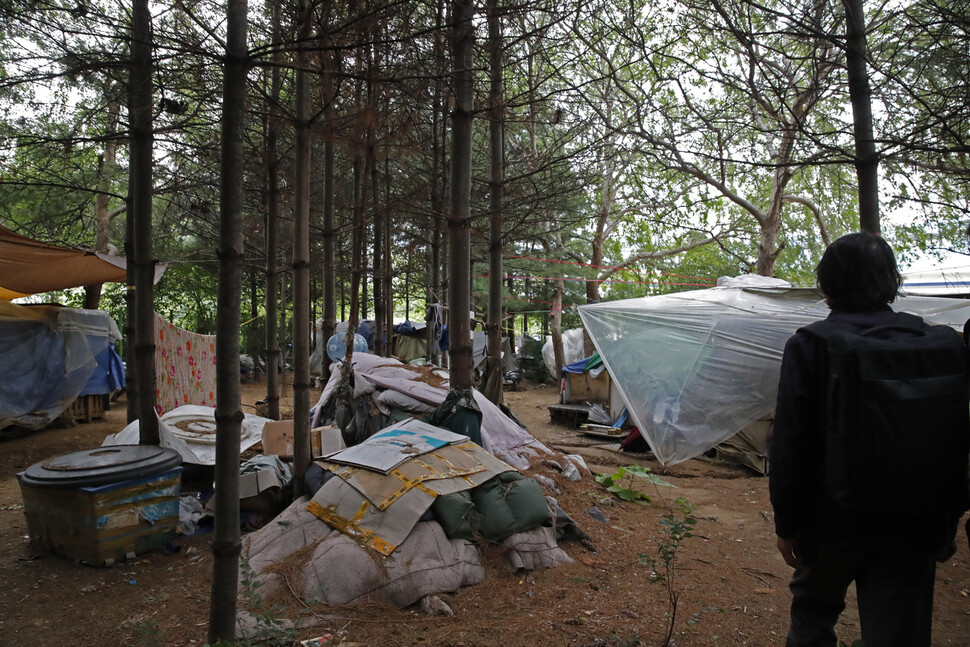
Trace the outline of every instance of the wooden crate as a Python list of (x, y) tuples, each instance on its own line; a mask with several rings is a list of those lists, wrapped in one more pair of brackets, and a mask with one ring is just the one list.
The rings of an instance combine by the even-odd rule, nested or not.
[(105, 412), (104, 402), (105, 398), (103, 394), (92, 394), (88, 395), (78, 396), (68, 409), (62, 413), (60, 417), (79, 422), (90, 423), (93, 419), (102, 418)]

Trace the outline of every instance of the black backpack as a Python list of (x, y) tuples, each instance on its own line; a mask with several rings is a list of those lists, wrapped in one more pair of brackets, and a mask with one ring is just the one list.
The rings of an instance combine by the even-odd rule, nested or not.
[(898, 312), (896, 324), (851, 331), (825, 320), (800, 329), (826, 341), (829, 361), (826, 392), (825, 483), (837, 504), (870, 515), (925, 513), (958, 516), (970, 507), (967, 466), (970, 459), (970, 352), (958, 333), (948, 326), (926, 326), (919, 316)]

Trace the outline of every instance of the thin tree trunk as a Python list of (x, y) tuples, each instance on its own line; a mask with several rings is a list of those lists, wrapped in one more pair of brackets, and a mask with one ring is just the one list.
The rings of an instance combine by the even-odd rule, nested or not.
[[(380, 356), (387, 356), (384, 346), (385, 336), (385, 308), (383, 288), (384, 230), (384, 216), (383, 209), (379, 202), (378, 170), (376, 160), (376, 126), (377, 112), (376, 95), (378, 91), (373, 82), (369, 82), (368, 101), (372, 115), (367, 132), (367, 157), (371, 170), (371, 185), (373, 208), (373, 278), (375, 353)], [(377, 66), (372, 59), (370, 66), (371, 70), (370, 75), (376, 74)]]
[(853, 117), (856, 148), (855, 163), (859, 186), (859, 214), (861, 230), (880, 234), (878, 194), (878, 158), (873, 137), (873, 127), (869, 79), (866, 67), (867, 53), (864, 0), (843, 0), (846, 16), (846, 64)]
[(241, 425), (244, 416), (241, 409), (239, 359), (240, 337), (239, 328), (243, 255), (242, 206), (243, 162), (242, 143), (246, 96), (246, 79), (248, 66), (246, 42), (247, 26), (247, 0), (229, 0), (227, 7), (226, 57), (225, 61), (221, 155), (219, 271), (216, 353), (217, 357), (216, 456), (216, 511), (212, 549), (213, 563), (208, 639), (211, 644), (220, 641), (231, 643), (235, 640), (236, 614), (240, 543), (239, 512), (239, 462)]
[[(135, 365), (136, 321), (135, 277), (134, 254), (134, 201), (131, 191), (136, 184), (136, 174), (134, 164), (129, 164), (129, 192), (126, 199), (127, 207), (126, 212), (125, 253), (127, 259), (125, 300), (126, 316), (123, 328), (123, 354), (126, 370), (126, 399), (127, 403), (126, 420), (128, 424), (138, 420), (138, 407), (140, 387), (137, 383), (137, 373), (134, 369)], [(134, 148), (134, 142), (130, 145)]]
[(555, 364), (555, 373), (554, 378), (558, 380), (562, 378), (562, 369), (565, 364), (565, 359), (562, 340), (562, 300), (564, 289), (563, 279), (560, 275), (554, 283), (552, 300), (551, 323), (551, 333)]
[(293, 271), (294, 294), (293, 320), (294, 476), (294, 496), (301, 496), (304, 490), (303, 477), (311, 461), (309, 407), (309, 391), (310, 387), (309, 354), (310, 325), (309, 316), (309, 246), (310, 142), (309, 127), (310, 111), (308, 89), (306, 44), (310, 36), (312, 21), (312, 4), (307, 0), (302, 0), (300, 7), (298, 31), (300, 43), (296, 56), (296, 116), (295, 153)]
[(250, 306), (249, 319), (247, 325), (247, 354), (252, 358), (254, 363), (253, 376), (254, 378), (258, 368), (257, 359), (259, 347), (257, 319), (259, 315), (259, 304), (258, 289), (259, 273), (254, 265), (247, 273), (247, 276), (250, 289)]
[[(515, 313), (511, 308), (507, 308), (505, 319), (507, 326), (505, 335), (509, 340), (514, 352), (515, 325), (514, 323)], [(507, 283), (507, 291), (509, 295), (514, 295), (514, 283), (513, 278), (510, 274), (506, 279)]]
[[(323, 97), (325, 121), (325, 134), (323, 167), (324, 185), (323, 208), (323, 291), (322, 338), (325, 345), (334, 333), (336, 324), (336, 253), (335, 204), (335, 128), (336, 116), (333, 103), (336, 92), (334, 71), (336, 54), (324, 51), (323, 67)], [(330, 25), (332, 2), (323, 4), (321, 22), (325, 33), (321, 35), (325, 43), (331, 44)], [(329, 380), (330, 372), (329, 358), (325, 352), (321, 355), (324, 364), (323, 377)]]
[[(113, 102), (109, 106), (106, 130), (107, 137), (103, 153), (99, 156), (98, 169), (98, 192), (95, 199), (95, 218), (96, 236), (94, 246), (94, 251), (102, 253), (107, 253), (110, 236), (110, 227), (112, 216), (108, 209), (110, 196), (112, 171), (116, 163), (117, 142), (115, 138), (119, 118), (117, 105)], [(87, 309), (98, 309), (102, 292), (102, 284), (85, 286), (85, 297), (83, 307)]]
[[(354, 221), (352, 245), (350, 306), (347, 331), (345, 337), (347, 372), (350, 372), (353, 360), (355, 335), (358, 329), (362, 310), (361, 287), (367, 284), (363, 275), (364, 265), (364, 251), (366, 236), (366, 217), (368, 185), (370, 174), (369, 159), (365, 153), (362, 167), (360, 156), (362, 148), (366, 149), (366, 144), (362, 147), (359, 139), (355, 143), (354, 176)], [(358, 84), (357, 96), (360, 100), (360, 88)]]
[(390, 197), (391, 189), (390, 185), (391, 179), (390, 164), (387, 156), (385, 156), (385, 194), (384, 205), (385, 209), (383, 221), (384, 229), (384, 260), (382, 273), (384, 286), (383, 292), (385, 305), (385, 329), (386, 333), (385, 356), (389, 356), (394, 346), (393, 320), (394, 316), (391, 247), (392, 240), (391, 227)]
[[(267, 111), (268, 117), (265, 158), (267, 187), (266, 204), (266, 328), (265, 332), (266, 354), (266, 398), (267, 416), (274, 420), (280, 420), (280, 373), (281, 363), (279, 341), (279, 302), (280, 284), (278, 251), (279, 245), (279, 159), (278, 148), (279, 126), (280, 72), (281, 54), (274, 54), (274, 63), (271, 67), (270, 85)], [(271, 5), (273, 43), (278, 43), (280, 39), (280, 0), (267, 0)]]
[[(325, 344), (334, 333), (336, 325), (336, 262), (335, 258), (336, 240), (334, 204), (335, 151), (333, 125), (334, 117), (331, 109), (327, 113), (326, 139), (324, 147), (324, 191), (323, 224), (323, 309), (322, 337)], [(323, 375), (329, 379), (330, 371), (329, 357), (324, 357), (325, 369)]]
[(482, 391), (488, 399), (496, 404), (503, 404), (504, 365), (502, 358), (502, 322), (503, 235), (504, 223), (503, 205), (504, 189), (504, 99), (503, 78), (502, 35), (501, 18), (497, 0), (488, 0), (487, 9), (489, 65), (490, 69), (489, 113), (491, 174), (489, 187), (490, 205), (489, 282), (488, 314), (486, 328), (487, 358)]
[(152, 248), (152, 185), (153, 163), (152, 79), (153, 73), (151, 19), (147, 0), (135, 0), (133, 6), (131, 48), (132, 62), (130, 82), (131, 180), (130, 188), (133, 231), (132, 239), (135, 297), (134, 311), (136, 395), (137, 414), (141, 444), (159, 445), (158, 421), (155, 409), (155, 342), (153, 293), (154, 283), (154, 262)]
[[(431, 123), (432, 143), (431, 175), (429, 188), (431, 211), (429, 218), (429, 243), (426, 260), (427, 281), (425, 293), (426, 312), (431, 308), (441, 306), (441, 224), (444, 220), (445, 186), (445, 135), (446, 121), (444, 101), (444, 68), (440, 66), (435, 75)], [(436, 17), (434, 35), (435, 60), (443, 63), (446, 59), (445, 55), (444, 28), (445, 0), (439, 0), (436, 4)], [(440, 365), (442, 358), (436, 335), (441, 331), (428, 324), (426, 341), (427, 347), (426, 358), (430, 364)], [(438, 322), (443, 323), (445, 314), (439, 311), (440, 318)]]
[(470, 321), (470, 247), (471, 151), (474, 96), (472, 67), (474, 43), (474, 4), (472, 0), (454, 0), (451, 32), (454, 93), (455, 97), (452, 118), (451, 202), (448, 221), (449, 237), (449, 324), (450, 381), (452, 388), (466, 389), (473, 387), (474, 379)]

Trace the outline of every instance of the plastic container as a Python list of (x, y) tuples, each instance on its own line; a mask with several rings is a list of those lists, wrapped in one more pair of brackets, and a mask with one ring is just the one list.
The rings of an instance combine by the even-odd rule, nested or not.
[(175, 450), (147, 445), (118, 445), (60, 455), (35, 464), (18, 474), (31, 542), (45, 550), (93, 565), (106, 566), (152, 550), (174, 539), (177, 529), (181, 480), (181, 458)]

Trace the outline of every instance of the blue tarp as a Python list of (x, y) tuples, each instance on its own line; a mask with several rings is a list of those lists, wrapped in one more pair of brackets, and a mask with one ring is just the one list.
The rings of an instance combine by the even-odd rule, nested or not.
[(117, 326), (106, 312), (95, 310), (83, 310), (54, 306), (22, 306), (0, 301), (0, 398), (0, 429), (13, 425), (30, 429), (39, 429), (51, 422), (87, 388), (89, 393), (110, 392), (101, 390), (123, 378), (109, 353), (104, 356), (106, 370), (99, 371), (98, 357), (113, 345), (120, 337)]
[(563, 367), (562, 369), (563, 373), (581, 374), (591, 370), (602, 365), (602, 360), (599, 355), (599, 353), (594, 353), (594, 354), (586, 358), (574, 362)]
[(110, 394), (121, 389), (126, 386), (126, 379), (123, 361), (119, 354), (115, 350), (113, 346), (108, 346), (95, 356), (97, 365), (79, 395)]

